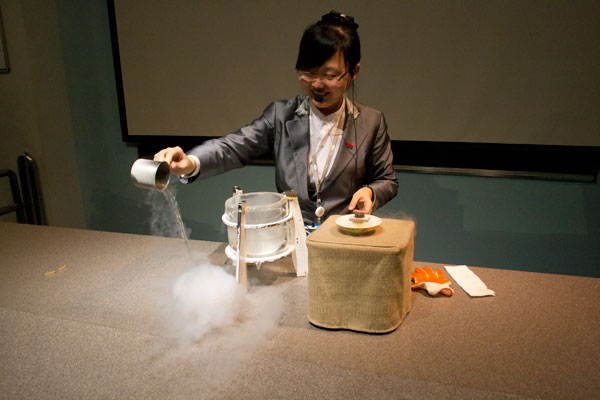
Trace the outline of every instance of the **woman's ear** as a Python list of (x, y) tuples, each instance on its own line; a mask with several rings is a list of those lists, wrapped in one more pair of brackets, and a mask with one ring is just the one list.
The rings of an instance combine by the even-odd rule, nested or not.
[(359, 72), (360, 68), (360, 63), (357, 63), (354, 69), (354, 72), (352, 78), (351, 76), (351, 80), (355, 80)]

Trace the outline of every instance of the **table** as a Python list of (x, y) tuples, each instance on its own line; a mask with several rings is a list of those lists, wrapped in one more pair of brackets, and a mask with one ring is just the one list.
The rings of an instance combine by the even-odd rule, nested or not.
[[(471, 298), (454, 283), (455, 295), (450, 298), (433, 298), (421, 292), (412, 292), (412, 310), (398, 329), (389, 334), (379, 335), (319, 329), (307, 321), (307, 278), (297, 278), (284, 262), (249, 269), (251, 307), (246, 310), (244, 327), (218, 330), (196, 342), (187, 344), (174, 340), (168, 321), (166, 302), (176, 278), (193, 264), (182, 240), (146, 236), (7, 223), (0, 223), (0, 399), (74, 399), (89, 398), (158, 399), (174, 398), (231, 399), (301, 398), (306, 399), (374, 398), (429, 399), (450, 398), (499, 399), (546, 398), (558, 399), (595, 398), (600, 390), (600, 360), (600, 279), (471, 267), (495, 293), (497, 297)], [(230, 269), (222, 243), (189, 241), (193, 263), (207, 261)], [(261, 313), (281, 306), (281, 316), (273, 326), (260, 323)], [(417, 261), (414, 266), (440, 266)]]

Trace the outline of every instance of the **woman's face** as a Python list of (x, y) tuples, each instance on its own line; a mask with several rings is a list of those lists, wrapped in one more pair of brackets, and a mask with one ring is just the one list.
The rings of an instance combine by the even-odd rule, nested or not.
[(349, 72), (346, 68), (343, 53), (338, 50), (324, 64), (319, 67), (309, 71), (299, 71), (299, 79), (302, 89), (309, 97), (313, 103), (323, 114), (328, 115), (338, 110), (342, 103), (344, 94), (346, 90), (348, 83), (355, 78), (358, 72), (359, 66), (357, 64), (355, 73), (352, 78)]

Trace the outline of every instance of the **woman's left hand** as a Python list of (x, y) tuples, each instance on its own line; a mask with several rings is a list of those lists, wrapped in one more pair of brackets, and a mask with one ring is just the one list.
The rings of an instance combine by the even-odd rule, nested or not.
[(373, 203), (372, 198), (373, 194), (371, 189), (365, 186), (355, 192), (348, 207), (350, 211), (358, 212), (362, 212), (366, 214), (371, 214), (373, 210)]

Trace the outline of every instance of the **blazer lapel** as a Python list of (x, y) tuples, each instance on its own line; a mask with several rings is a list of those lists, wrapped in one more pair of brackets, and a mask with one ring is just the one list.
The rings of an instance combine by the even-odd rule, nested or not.
[(296, 187), (299, 197), (308, 198), (308, 174), (307, 170), (309, 143), (310, 142), (309, 123), (308, 105), (305, 99), (295, 111), (296, 117), (286, 122), (286, 129), (290, 139), (293, 152), (293, 159), (295, 166), (297, 183)]
[[(346, 99), (347, 105), (347, 116), (344, 123), (344, 133), (334, 163), (330, 172), (323, 183), (322, 190), (324, 190), (338, 178), (340, 174), (344, 171), (351, 160), (353, 160), (364, 139), (357, 133), (355, 136), (355, 119), (359, 117), (360, 112), (350, 101), (349, 99)], [(358, 139), (358, 144), (354, 141)]]

